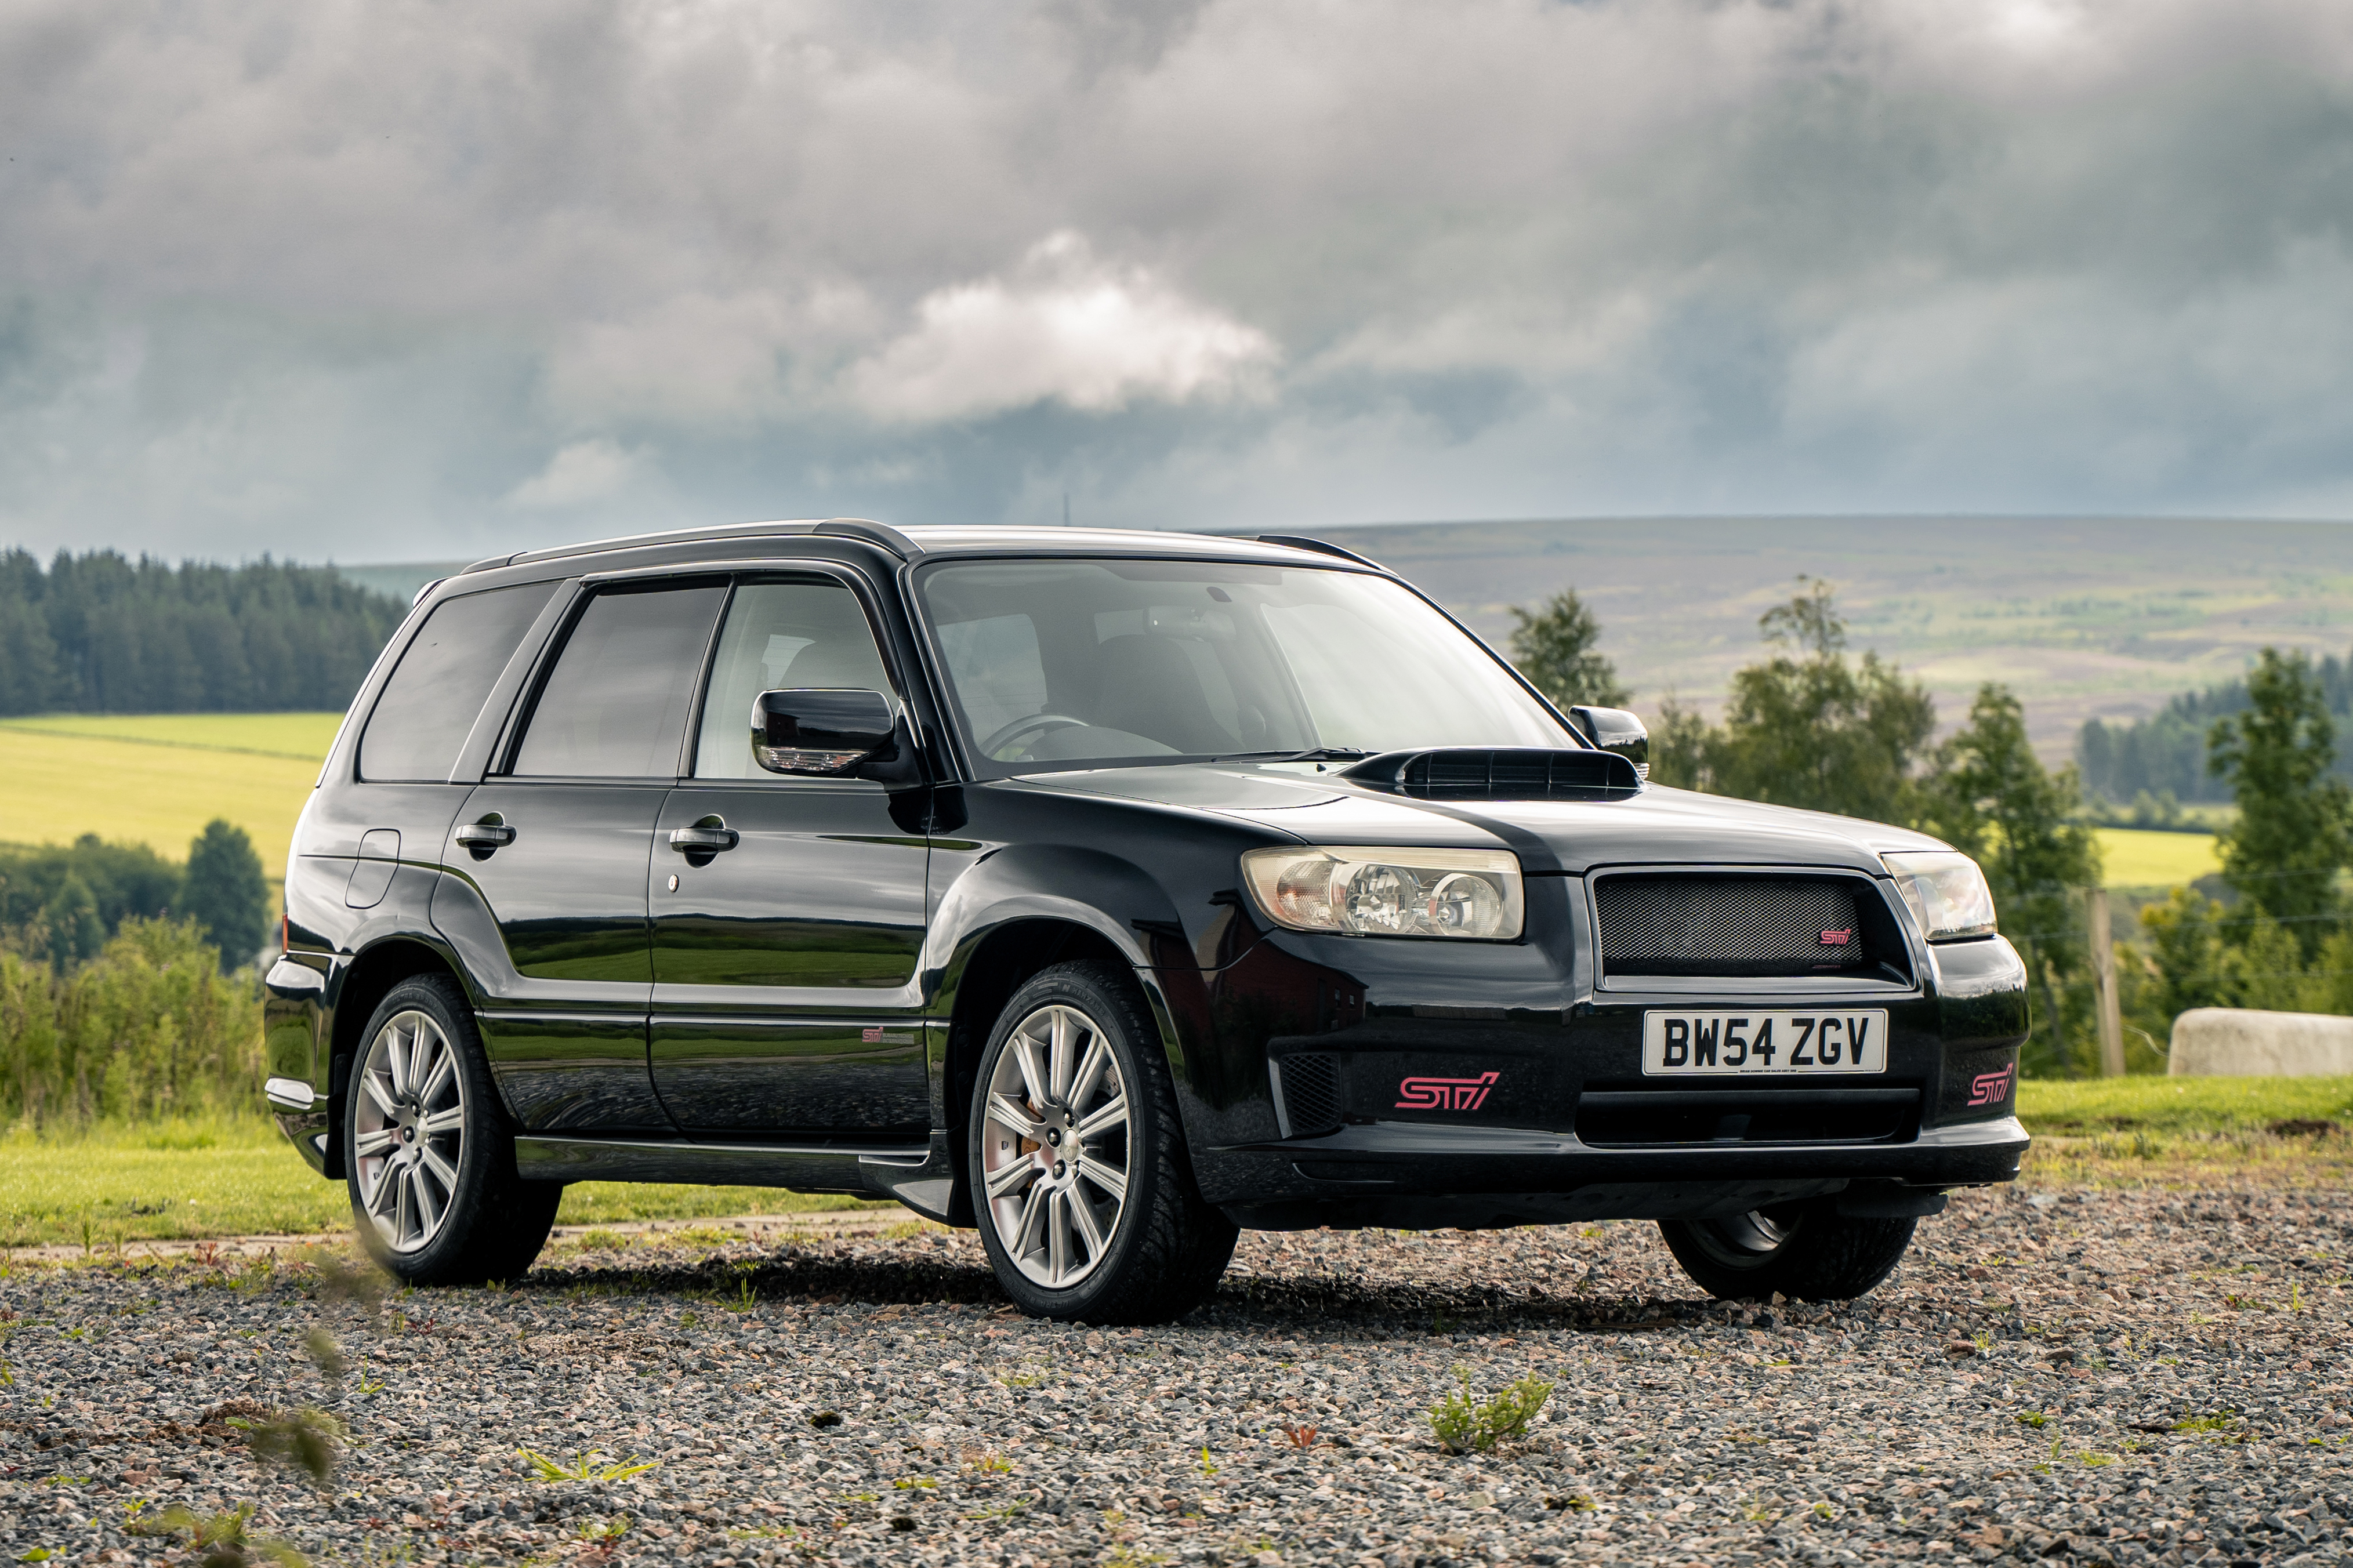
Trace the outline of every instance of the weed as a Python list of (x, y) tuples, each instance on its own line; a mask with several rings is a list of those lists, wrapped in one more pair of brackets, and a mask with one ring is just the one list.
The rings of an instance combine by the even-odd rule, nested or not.
[(305, 1337), (304, 1346), (306, 1352), (323, 1375), (331, 1380), (340, 1381), (349, 1370), (349, 1363), (335, 1338), (323, 1326), (314, 1326)]
[(1303, 1450), (1313, 1447), (1319, 1434), (1319, 1428), (1313, 1425), (1294, 1425), (1287, 1421), (1278, 1424), (1285, 1438), (1293, 1447)]
[(2187, 1417), (2173, 1424), (2171, 1430), (2177, 1433), (2198, 1435), (2222, 1435), (2232, 1432), (2236, 1425), (2235, 1415), (2226, 1413)]
[(680, 1319), (680, 1326), (684, 1329), (691, 1329), (696, 1327), (699, 1322), (699, 1315), (691, 1310), (681, 1312)]
[(1973, 1342), (1980, 1352), (1989, 1352), (1993, 1345), (1993, 1338), (1989, 1331), (1980, 1331), (1973, 1336)]
[(1108, 1553), (1099, 1561), (1103, 1568), (1157, 1568), (1170, 1560), (1164, 1554), (1139, 1551), (1126, 1544), (1118, 1544), (1112, 1547)]
[(967, 1521), (983, 1522), (1010, 1521), (1027, 1510), (1026, 1501), (1013, 1500), (965, 1516)]
[(2020, 1424), (2036, 1429), (2043, 1428), (2049, 1418), (2045, 1413), (2039, 1411), (2031, 1411), (2019, 1414), (2013, 1418)]
[(266, 1460), (290, 1465), (304, 1472), (316, 1487), (325, 1488), (340, 1458), (342, 1442), (348, 1436), (348, 1429), (337, 1416), (308, 1405), (295, 1412), (280, 1412), (260, 1420), (231, 1416), (227, 1424), (243, 1431), (255, 1455)]
[(607, 1457), (600, 1449), (576, 1455), (570, 1467), (524, 1447), (517, 1451), (533, 1468), (536, 1479), (543, 1481), (613, 1481), (627, 1479), (659, 1467), (659, 1462), (645, 1462), (630, 1459), (604, 1464)]
[[(966, 1450), (963, 1459), (966, 1467), (984, 1474), (1008, 1474), (1015, 1468), (1012, 1463), (997, 1451)], [(1208, 1451), (1203, 1448), (1203, 1461), (1206, 1467)]]
[(248, 1503), (203, 1519), (177, 1505), (131, 1527), (134, 1533), (144, 1535), (178, 1535), (185, 1537), (188, 1548), (198, 1552), (200, 1568), (242, 1568), (258, 1563), (275, 1563), (291, 1568), (300, 1568), (308, 1561), (290, 1545), (273, 1539), (250, 1535), (248, 1530), (255, 1507)]
[(738, 1313), (745, 1313), (754, 1310), (756, 1305), (756, 1293), (747, 1277), (738, 1279), (738, 1295), (733, 1300), (723, 1300), (721, 1303), (727, 1310)]
[(843, 1494), (843, 1500), (862, 1503), (872, 1503), (880, 1500), (879, 1494), (872, 1491)]
[(575, 1533), (579, 1538), (593, 1543), (602, 1543), (616, 1541), (628, 1531), (633, 1522), (629, 1515), (620, 1514), (603, 1521), (585, 1521), (577, 1526)]
[(1532, 1375), (1519, 1379), (1482, 1405), (1472, 1399), (1468, 1371), (1457, 1368), (1461, 1388), (1432, 1407), (1427, 1415), (1442, 1447), (1451, 1453), (1488, 1452), (1507, 1439), (1521, 1437), (1548, 1399), (1555, 1385)]
[(1200, 1449), (1199, 1467), (1201, 1473), (1205, 1479), (1213, 1478), (1219, 1473), (1220, 1468), (1214, 1464), (1208, 1449), (1205, 1444)]
[(619, 1250), (630, 1247), (633, 1239), (625, 1234), (604, 1227), (596, 1227), (588, 1230), (580, 1237), (577, 1245), (585, 1250)]

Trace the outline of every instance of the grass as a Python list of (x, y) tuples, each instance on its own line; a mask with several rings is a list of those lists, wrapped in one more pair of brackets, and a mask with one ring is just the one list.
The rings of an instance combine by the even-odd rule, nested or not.
[[(350, 1213), (343, 1183), (322, 1180), (267, 1121), (225, 1121), (150, 1127), (104, 1128), (72, 1137), (37, 1137), (20, 1128), (0, 1138), (0, 1246), (73, 1245), (102, 1249), (121, 1243), (251, 1235), (335, 1233), (349, 1227)], [(802, 1195), (771, 1188), (579, 1183), (566, 1188), (557, 1222), (568, 1225), (759, 1214), (786, 1214), (863, 1206), (851, 1197)]]
[(2275, 1122), (2302, 1120), (2353, 1122), (2353, 1078), (2222, 1078), (2130, 1077), (2084, 1080), (2024, 1079), (2019, 1085), (2019, 1114), (2030, 1131), (2041, 1136), (2139, 1130), (2161, 1135), (2244, 1133), (2266, 1129)]
[(2213, 836), (2204, 834), (2105, 827), (2094, 829), (2102, 853), (2104, 883), (2112, 888), (2168, 887), (2188, 884), (2221, 868)]
[(88, 832), (113, 841), (144, 843), (167, 858), (184, 861), (191, 841), (213, 817), (225, 817), (248, 833), (269, 879), (281, 879), (293, 828), (342, 715), (324, 713), (62, 715), (0, 721), (0, 834), (15, 841), (65, 844)]

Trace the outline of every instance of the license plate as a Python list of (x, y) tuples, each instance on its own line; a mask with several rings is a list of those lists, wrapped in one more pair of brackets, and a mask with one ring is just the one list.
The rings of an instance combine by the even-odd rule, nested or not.
[(1883, 1073), (1887, 1069), (1887, 1013), (1878, 1009), (1848, 1010), (1776, 1010), (1678, 1012), (1651, 1011), (1644, 1014), (1643, 1073), (1647, 1075), (1777, 1075)]

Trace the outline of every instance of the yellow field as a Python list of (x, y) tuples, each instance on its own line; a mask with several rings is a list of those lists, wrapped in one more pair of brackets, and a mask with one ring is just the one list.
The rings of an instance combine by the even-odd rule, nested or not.
[(2096, 831), (2103, 857), (2104, 880), (2108, 887), (2150, 887), (2185, 885), (2221, 868), (2214, 838), (2211, 835), (2099, 827)]
[(92, 831), (108, 840), (144, 843), (167, 858), (185, 861), (190, 843), (213, 817), (223, 817), (247, 830), (271, 881), (281, 881), (292, 829), (342, 717), (332, 712), (276, 714), (62, 715), (0, 721), (0, 842), (64, 844)]

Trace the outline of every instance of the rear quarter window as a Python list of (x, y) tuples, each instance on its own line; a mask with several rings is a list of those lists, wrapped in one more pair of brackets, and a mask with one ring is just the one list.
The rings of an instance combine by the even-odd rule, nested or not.
[(405, 651), (374, 707), (359, 745), (359, 777), (375, 782), (441, 782), (447, 780), (491, 690), (557, 585), (552, 581), (450, 597), (435, 607)]

